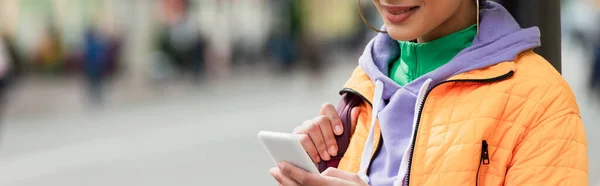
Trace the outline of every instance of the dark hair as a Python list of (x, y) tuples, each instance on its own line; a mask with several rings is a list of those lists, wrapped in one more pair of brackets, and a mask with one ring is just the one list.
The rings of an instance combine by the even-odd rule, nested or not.
[(366, 19), (362, 11), (361, 4), (361, 0), (358, 0), (357, 7), (358, 5), (358, 11), (359, 15), (364, 23), (372, 30), (376, 32), (383, 33), (387, 33), (386, 31), (380, 30), (372, 26)]
[(475, 1), (479, 1), (479, 6), (480, 4), (479, 8), (480, 10), (485, 8), (487, 6), (486, 2), (488, 1), (486, 0), (477, 0)]

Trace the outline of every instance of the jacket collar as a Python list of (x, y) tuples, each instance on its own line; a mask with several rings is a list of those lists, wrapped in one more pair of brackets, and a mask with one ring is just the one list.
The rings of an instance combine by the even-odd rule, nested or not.
[[(507, 61), (490, 66), (485, 68), (473, 70), (456, 75), (448, 79), (448, 81), (459, 80), (482, 80), (491, 79), (499, 77), (504, 76), (512, 72), (516, 72), (516, 65), (514, 61)], [(352, 75), (345, 85), (343, 90), (340, 91), (340, 94), (349, 93), (358, 93), (371, 104), (373, 98), (374, 92), (374, 83), (359, 65), (354, 71)]]

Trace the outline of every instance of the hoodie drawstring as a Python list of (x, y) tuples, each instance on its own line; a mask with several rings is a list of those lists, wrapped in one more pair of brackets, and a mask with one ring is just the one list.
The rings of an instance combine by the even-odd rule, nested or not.
[(375, 84), (375, 90), (373, 99), (372, 112), (371, 126), (368, 137), (363, 150), (362, 155), (362, 160), (360, 164), (360, 168), (358, 174), (360, 178), (368, 184), (369, 184), (369, 179), (367, 175), (367, 171), (370, 165), (370, 159), (373, 152), (374, 138), (374, 129), (376, 124), (377, 118), (378, 113), (380, 108), (384, 87), (383, 81), (377, 80)]

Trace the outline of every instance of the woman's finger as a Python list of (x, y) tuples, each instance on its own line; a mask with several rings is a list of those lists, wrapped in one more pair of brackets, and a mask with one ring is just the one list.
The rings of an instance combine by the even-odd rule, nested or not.
[(319, 124), (321, 131), (323, 137), (326, 145), (326, 147), (329, 153), (329, 155), (336, 156), (338, 148), (337, 149), (337, 144), (329, 118), (325, 116), (319, 116), (321, 117), (317, 117), (315, 122)]
[(321, 159), (316, 147), (313, 143), (309, 136), (306, 134), (298, 134), (299, 136), (300, 143), (301, 143), (304, 149), (311, 158), (314, 161), (312, 162), (318, 163), (322, 160)]
[(330, 103), (326, 103), (321, 107), (321, 111), (320, 114), (325, 116), (329, 118), (330, 122), (331, 125), (335, 135), (340, 135), (344, 132), (342, 123), (338, 113), (334, 106)]
[(320, 175), (304, 171), (304, 170), (297, 167), (289, 163), (285, 162), (282, 162), (277, 165), (282, 174), (292, 179), (297, 183), (300, 185), (305, 186), (306, 186), (329, 185), (325, 182), (329, 181), (324, 177)]
[(316, 120), (312, 120), (313, 123), (309, 126), (308, 130), (308, 134), (313, 143), (316, 147), (321, 157), (321, 159), (326, 161), (330, 160), (330, 156), (328, 152), (326, 144), (322, 134), (321, 129), (318, 123), (316, 123)]
[(300, 184), (290, 177), (282, 173), (282, 171), (278, 168), (271, 168), (269, 172), (277, 181), (281, 186), (301, 186)]

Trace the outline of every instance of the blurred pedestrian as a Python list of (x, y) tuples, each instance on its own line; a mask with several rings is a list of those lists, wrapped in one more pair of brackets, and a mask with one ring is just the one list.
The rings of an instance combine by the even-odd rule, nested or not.
[(268, 11), (273, 9), (273, 3), (270, 3), (265, 0), (232, 0), (228, 12), (235, 12), (235, 16), (231, 16), (228, 20), (230, 30), (244, 30), (244, 32), (230, 32), (232, 45), (232, 66), (247, 65), (253, 66), (264, 60), (263, 58), (265, 53), (266, 46), (272, 21), (275, 17), (270, 15)]
[(270, 174), (283, 186), (316, 185), (358, 186), (423, 185), (588, 185), (588, 161), (586, 135), (574, 94), (567, 83), (550, 63), (532, 50), (540, 45), (540, 30), (536, 27), (523, 29), (505, 8), (495, 2), (483, 0), (438, 0), (420, 1), (374, 0), (373, 2), (384, 19), (385, 26), (380, 30), (368, 24), (373, 30), (380, 32), (366, 47), (355, 70), (340, 93), (342, 97), (337, 111), (332, 104), (323, 104), (319, 115), (294, 129), (294, 133), (300, 135), (301, 143), (314, 162), (320, 164), (322, 175), (310, 173), (284, 162), (271, 169)]
[(4, 38), (0, 37), (0, 119), (2, 116), (4, 107), (5, 103), (4, 103), (6, 98), (5, 98), (8, 87), (10, 75), (11, 73), (11, 64), (10, 57), (3, 39)]
[(600, 94), (600, 43), (598, 43), (595, 48), (593, 58), (593, 64), (591, 80), (591, 86), (592, 90), (596, 92), (599, 96)]
[(63, 44), (63, 40), (61, 32), (57, 26), (52, 22), (51, 22), (46, 25), (43, 35), (37, 44), (37, 49), (34, 58), (34, 63), (41, 72), (48, 73), (58, 73), (65, 69), (64, 68), (66, 52)]
[(108, 57), (108, 40), (101, 34), (99, 29), (97, 29), (93, 24), (85, 30), (84, 39), (84, 63), (83, 67), (88, 86), (87, 90), (88, 90), (89, 99), (93, 105), (99, 105), (103, 103), (103, 82), (104, 78), (108, 65), (107, 61)]
[[(206, 42), (204, 37), (200, 30), (200, 26), (191, 14), (191, 1), (187, 0), (162, 0), (159, 4), (161, 10), (159, 13), (162, 19), (161, 26), (155, 47), (153, 59), (155, 66), (163, 66), (168, 65), (176, 68), (180, 74), (191, 74), (194, 81), (198, 81), (204, 75), (205, 65), (205, 59)], [(156, 75), (163, 74), (167, 69), (157, 69)]]
[(0, 118), (2, 113), (4, 102), (7, 101), (6, 99), (9, 89), (16, 83), (22, 72), (21, 69), (21, 59), (17, 51), (12, 35), (6, 32), (0, 32)]
[[(271, 38), (269, 49), (270, 53), (278, 60), (281, 71), (285, 73), (291, 71), (293, 67), (299, 67), (300, 65), (304, 65), (317, 74), (321, 73), (321, 67), (323, 64), (324, 58), (323, 53), (325, 48), (320, 45), (327, 43), (318, 39), (318, 35), (312, 31), (308, 21), (310, 17), (307, 13), (308, 13), (307, 9), (314, 5), (308, 1), (284, 0), (279, 2), (279, 10), (276, 14), (281, 17)], [(298, 64), (298, 62), (306, 62), (303, 64)]]
[(298, 54), (298, 39), (297, 39), (301, 24), (300, 23), (300, 19), (298, 11), (298, 5), (299, 1), (289, 0), (273, 0), (275, 12), (272, 14), (277, 15), (276, 22), (269, 39), (268, 49), (268, 53), (274, 57), (278, 63), (279, 69), (283, 72), (287, 72), (291, 70), (293, 65), (297, 58)]

